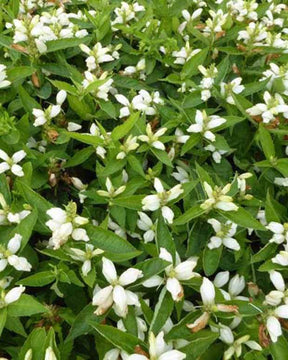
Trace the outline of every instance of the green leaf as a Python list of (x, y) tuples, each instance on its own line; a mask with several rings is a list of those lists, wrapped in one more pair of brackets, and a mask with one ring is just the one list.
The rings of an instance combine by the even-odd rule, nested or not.
[(21, 321), (20, 318), (16, 317), (7, 317), (6, 323), (5, 326), (6, 329), (16, 334), (20, 335), (24, 337), (27, 337), (27, 334)]
[(68, 132), (67, 130), (66, 135), (69, 136), (71, 138), (75, 139), (86, 144), (96, 146), (101, 145), (103, 144), (103, 140), (98, 136), (86, 134), (82, 134), (74, 132)]
[(210, 276), (214, 274), (218, 268), (222, 253), (222, 248), (223, 250), (222, 244), (220, 247), (210, 250), (207, 246), (204, 250), (203, 257), (203, 265), (204, 271), (206, 276)]
[(129, 116), (129, 117), (122, 125), (116, 126), (113, 130), (111, 134), (112, 139), (115, 141), (120, 139), (127, 135), (132, 129), (139, 118), (139, 112), (138, 112)]
[(198, 67), (199, 65), (203, 65), (205, 61), (209, 51), (209, 48), (205, 48), (195, 55), (189, 60), (184, 65), (180, 75), (181, 75), (181, 79), (184, 79), (189, 78), (195, 75), (199, 72)]
[(56, 88), (60, 90), (64, 90), (68, 93), (69, 93), (73, 95), (77, 95), (77, 89), (72, 85), (68, 83), (62, 81), (54, 80), (49, 80)]
[(219, 85), (222, 81), (224, 81), (226, 75), (230, 69), (230, 59), (228, 54), (217, 66), (218, 72), (218, 73), (215, 79), (215, 84)]
[(131, 168), (140, 175), (145, 178), (145, 174), (143, 168), (143, 166), (140, 160), (136, 157), (131, 154), (130, 153), (127, 157), (127, 160)]
[(266, 158), (268, 160), (275, 157), (275, 150), (273, 141), (271, 136), (269, 132), (264, 126), (260, 124), (259, 129), (259, 136), (260, 142)]
[[(46, 53), (53, 52), (60, 50), (63, 50), (72, 47), (76, 47), (83, 43), (86, 44), (91, 40), (91, 37), (86, 37), (84, 38), (66, 38), (48, 41), (46, 43), (47, 49)], [(80, 48), (79, 51), (80, 53)]]
[(111, 260), (116, 261), (123, 261), (138, 256), (141, 252), (139, 251), (126, 240), (123, 238), (117, 235), (111, 231), (103, 229), (103, 228), (91, 225), (87, 225), (86, 229), (91, 243), (96, 247), (104, 250), (106, 254)]
[(17, 285), (21, 284), (26, 286), (37, 287), (41, 287), (47, 285), (51, 283), (56, 279), (54, 274), (50, 271), (42, 271), (20, 280), (17, 283)]
[(246, 97), (252, 95), (252, 94), (261, 92), (262, 90), (266, 88), (266, 86), (270, 80), (270, 78), (265, 79), (267, 80), (262, 81), (258, 81), (251, 83), (245, 84), (245, 88), (241, 94), (242, 96)]
[(96, 316), (94, 313), (96, 309), (92, 304), (89, 304), (81, 310), (74, 320), (68, 335), (66, 339), (66, 342), (73, 340), (82, 335), (85, 335), (91, 332), (92, 328), (89, 323), (89, 321), (98, 322), (103, 321), (105, 315), (101, 316)]
[(175, 220), (173, 223), (173, 225), (181, 225), (186, 224), (193, 219), (198, 217), (205, 213), (205, 209), (204, 211), (200, 206), (201, 205), (195, 205), (193, 206), (183, 214), (176, 219)]
[(0, 192), (4, 197), (6, 202), (9, 203), (10, 203), (11, 199), (10, 188), (9, 190), (8, 182), (4, 173), (0, 174)]
[(265, 209), (265, 216), (268, 223), (272, 221), (279, 222), (281, 222), (280, 216), (278, 215), (278, 211), (277, 211), (281, 205), (272, 198), (269, 191), (268, 191), (266, 196)]
[(174, 302), (172, 298), (170, 293), (167, 291), (165, 287), (164, 287), (161, 292), (158, 298), (158, 301), (155, 307), (155, 309), (152, 321), (150, 327), (150, 331), (154, 333), (154, 334), (158, 334), (159, 332), (165, 324), (167, 320), (170, 316), (173, 310), (174, 306)]
[(24, 249), (28, 242), (31, 236), (38, 217), (38, 213), (36, 209), (34, 209), (27, 217), (23, 219), (20, 223), (9, 235), (10, 239), (11, 238), (16, 234), (18, 233), (22, 235), (21, 246), (19, 253), (20, 252)]
[(166, 223), (165, 223), (164, 219), (162, 215), (161, 214), (158, 218), (156, 229), (156, 242), (158, 249), (159, 253), (160, 252), (160, 248), (164, 248), (172, 255), (173, 261), (175, 261), (176, 251), (175, 243), (173, 238)]
[(81, 119), (88, 120), (92, 117), (91, 112), (93, 111), (90, 107), (86, 102), (85, 99), (81, 99), (76, 96), (72, 95), (68, 95), (67, 97), (69, 104), (69, 105), (71, 108)]
[(206, 170), (197, 163), (196, 164), (196, 171), (200, 180), (200, 181), (202, 185), (206, 182), (213, 187), (214, 185), (214, 184), (210, 176)]
[(24, 360), (26, 354), (29, 349), (32, 349), (33, 356), (33, 360), (41, 360), (44, 358), (45, 350), (46, 350), (44, 346), (46, 339), (46, 332), (44, 328), (35, 328), (30, 334), (29, 336), (22, 347), (19, 354), (19, 360)]
[(2, 333), (2, 332), (5, 326), (7, 318), (7, 307), (3, 307), (5, 308), (0, 309), (0, 338)]
[(136, 264), (134, 267), (140, 270), (142, 270), (144, 276), (142, 278), (138, 279), (135, 286), (142, 283), (149, 278), (162, 272), (166, 267), (170, 265), (170, 263), (166, 261), (159, 258), (151, 258), (153, 259), (148, 259), (143, 262)]
[(193, 338), (189, 340), (189, 344), (183, 347), (179, 348), (179, 350), (187, 355), (187, 359), (192, 360), (197, 360), (208, 348), (218, 337), (218, 333), (215, 333), (208, 330), (201, 330), (203, 331), (197, 333), (193, 335)]
[(288, 177), (288, 159), (278, 159), (276, 164), (275, 167), (284, 177)]
[(33, 296), (25, 294), (22, 294), (20, 298), (16, 302), (12, 303), (8, 306), (8, 315), (11, 316), (30, 316), (36, 314), (43, 313), (48, 311), (48, 309), (34, 298)]
[(21, 102), (24, 108), (27, 112), (32, 113), (33, 109), (36, 108), (41, 109), (41, 107), (27, 92), (22, 86), (18, 86), (17, 88)]
[(93, 147), (89, 146), (88, 146), (76, 152), (74, 156), (69, 159), (65, 164), (65, 168), (73, 167), (79, 165), (80, 165), (90, 158), (89, 157), (94, 153), (95, 153), (95, 149)]
[(165, 151), (150, 147), (152, 152), (160, 162), (170, 167), (173, 167), (173, 165), (168, 155)]
[(126, 333), (114, 327), (106, 325), (101, 325), (97, 323), (94, 321), (89, 321), (89, 323), (95, 330), (112, 344), (118, 348), (122, 349), (130, 354), (134, 353), (134, 350), (136, 346), (140, 346), (144, 349), (146, 349), (146, 345), (141, 340), (134, 336), (128, 333)]
[(256, 263), (261, 261), (265, 261), (266, 259), (271, 258), (271, 254), (275, 254), (276, 250), (277, 250), (278, 244), (274, 243), (269, 243), (260, 249), (260, 251), (253, 255), (251, 259), (251, 263)]
[(187, 152), (197, 145), (197, 144), (201, 143), (201, 138), (202, 138), (201, 134), (197, 133), (192, 133), (189, 138), (188, 140), (183, 146), (181, 150), (181, 156), (182, 156)]
[(142, 208), (142, 199), (146, 196), (144, 195), (132, 195), (130, 196), (124, 196), (120, 197), (120, 196), (113, 199), (112, 202), (115, 205), (121, 206), (129, 209), (134, 210), (140, 211)]
[(270, 345), (269, 349), (271, 350), (271, 355), (272, 353), (273, 360), (287, 360), (288, 356), (288, 343), (285, 337), (283, 335), (279, 337), (278, 336), (277, 342), (271, 342)]
[(46, 214), (47, 210), (48, 210), (54, 206), (41, 196), (35, 192), (28, 186), (24, 183), (19, 180), (17, 180), (16, 186), (18, 190), (23, 197), (32, 207), (37, 209), (39, 215), (37, 221), (37, 225), (38, 225), (37, 229), (38, 231), (43, 233), (47, 233), (47, 228), (45, 224), (46, 220), (48, 220), (48, 218)]
[(250, 228), (256, 230), (258, 230), (267, 231), (265, 227), (257, 220), (247, 211), (243, 208), (239, 207), (237, 211), (224, 211), (218, 210), (219, 213), (224, 217), (241, 226), (245, 228)]
[(8, 79), (12, 82), (17, 82), (17, 81), (25, 78), (32, 75), (33, 74), (35, 70), (33, 67), (27, 66), (20, 66), (18, 67), (12, 67), (9, 69), (7, 69), (7, 73)]

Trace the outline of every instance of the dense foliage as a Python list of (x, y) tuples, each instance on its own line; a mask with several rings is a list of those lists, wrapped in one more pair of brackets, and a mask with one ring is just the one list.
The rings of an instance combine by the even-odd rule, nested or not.
[(288, 7), (277, 0), (144, 0), (125, 2), (116, 0), (3, 0), (0, 15), (0, 327), (0, 359), (30, 360), (83, 359), (119, 360), (171, 360), (288, 359), (288, 291), (285, 284), (288, 274), (288, 192)]

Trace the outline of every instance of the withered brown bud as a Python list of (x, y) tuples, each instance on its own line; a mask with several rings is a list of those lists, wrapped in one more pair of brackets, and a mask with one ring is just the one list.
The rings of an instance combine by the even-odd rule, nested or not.
[(39, 78), (36, 72), (34, 72), (31, 77), (32, 82), (35, 87), (40, 88), (40, 83)]

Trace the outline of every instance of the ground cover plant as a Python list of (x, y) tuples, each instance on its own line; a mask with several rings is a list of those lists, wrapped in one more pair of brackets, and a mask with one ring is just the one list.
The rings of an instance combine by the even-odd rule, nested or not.
[(288, 259), (288, 19), (288, 8), (285, 0), (141, 0), (134, 2), (99, 0), (2, 0), (0, 14), (0, 351), (1, 359), (30, 360), (81, 360), (90, 359), (113, 360), (236, 360), (288, 360), (288, 291), (286, 287)]

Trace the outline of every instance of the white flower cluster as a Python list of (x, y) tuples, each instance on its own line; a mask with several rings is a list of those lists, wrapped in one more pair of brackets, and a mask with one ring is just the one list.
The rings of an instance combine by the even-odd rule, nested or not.
[[(87, 29), (79, 29), (78, 26), (71, 22), (71, 19), (81, 18), (83, 14), (67, 13), (65, 12), (64, 8), (59, 8), (55, 11), (51, 12), (42, 12), (41, 16), (37, 15), (33, 16), (29, 15), (29, 11), (25, 14), (23, 19), (14, 19), (12, 23), (7, 23), (6, 26), (8, 29), (12, 28), (14, 33), (13, 40), (15, 44), (22, 43), (26, 43), (29, 49), (36, 46), (36, 48), (40, 54), (45, 53), (47, 50), (46, 42), (53, 40), (71, 38), (75, 37), (78, 38), (82, 38), (88, 35)], [(32, 6), (28, 6), (28, 10)]]
[(287, 341), (288, 293), (286, 284), (288, 260), (288, 65), (288, 5), (277, 0), (156, 1), (20, 0), (11, 2), (4, 0), (4, 10), (0, 22), (4, 30), (0, 40), (0, 271), (0, 335), (4, 334), (0, 344), (0, 354), (31, 360), (39, 356), (47, 360), (66, 358), (100, 358), (104, 360), (180, 360), (216, 358), (252, 360), (258, 358), (288, 359)]

